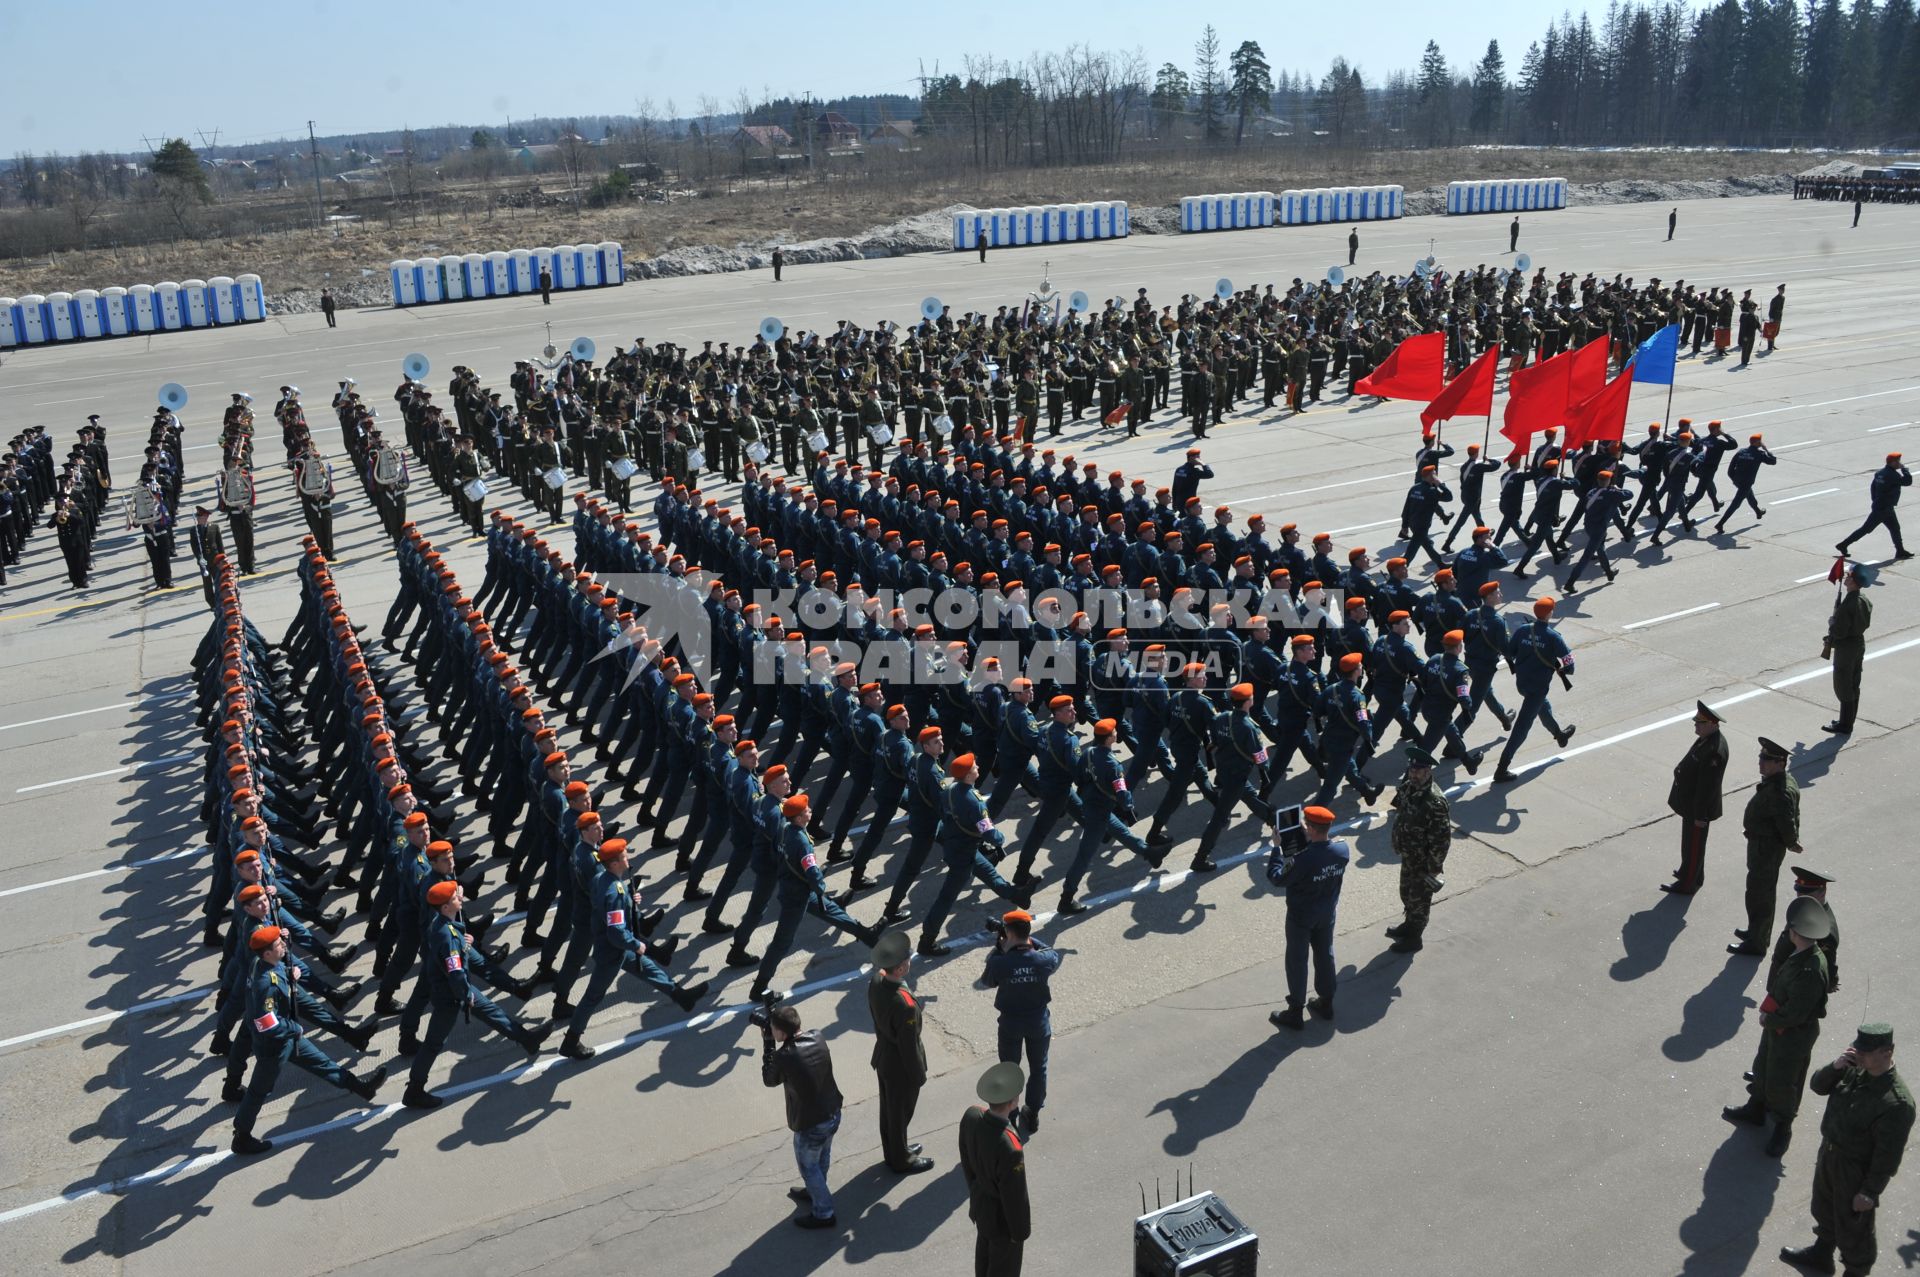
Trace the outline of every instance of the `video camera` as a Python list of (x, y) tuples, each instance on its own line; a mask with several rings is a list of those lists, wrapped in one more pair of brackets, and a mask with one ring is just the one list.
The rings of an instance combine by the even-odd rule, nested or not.
[(750, 1023), (758, 1027), (763, 1033), (770, 1032), (770, 1022), (771, 1008), (764, 1006), (757, 1006), (749, 1012), (748, 1018)]

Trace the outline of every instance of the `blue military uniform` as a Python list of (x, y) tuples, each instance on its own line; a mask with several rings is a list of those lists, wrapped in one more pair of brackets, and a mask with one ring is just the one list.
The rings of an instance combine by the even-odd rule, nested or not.
[(1569, 648), (1553, 626), (1542, 618), (1513, 632), (1509, 647), (1509, 660), (1522, 701), (1501, 756), (1495, 779), (1512, 779), (1509, 763), (1529, 733), (1536, 718), (1542, 720), (1563, 749), (1573, 734), (1573, 727), (1562, 729), (1553, 713), (1548, 694), (1556, 677), (1572, 675), (1575, 663)]
[(1320, 842), (1310, 841), (1296, 856), (1287, 857), (1278, 843), (1272, 851), (1267, 868), (1268, 880), (1287, 894), (1285, 963), (1288, 1009), (1296, 1013), (1304, 1003), (1309, 961), (1311, 956), (1316, 1002), (1315, 1010), (1330, 1018), (1337, 981), (1333, 945), (1338, 901), (1352, 853), (1343, 839), (1331, 839)]
[(1002, 1062), (1018, 1063), (1024, 1048), (1027, 1061), (1026, 1109), (1033, 1115), (1045, 1106), (1051, 1031), (1049, 978), (1060, 969), (1062, 954), (1033, 938), (1026, 946), (1004, 949), (997, 946), (988, 952), (982, 982), (996, 990), (995, 1007), (998, 1014), (998, 1057)]

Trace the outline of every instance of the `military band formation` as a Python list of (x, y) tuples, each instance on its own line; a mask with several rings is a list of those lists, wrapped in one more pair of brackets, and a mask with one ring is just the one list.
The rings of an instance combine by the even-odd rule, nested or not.
[[(1387, 935), (1401, 954), (1420, 950), (1453, 836), (1449, 799), (1499, 745), (1490, 780), (1506, 785), (1536, 724), (1564, 750), (1577, 731), (1552, 705), (1577, 669), (1548, 593), (1525, 597), (1536, 560), (1567, 567), (1563, 592), (1617, 572), (1607, 547), (1766, 514), (1754, 490), (1774, 454), (1710, 421), (1563, 449), (1554, 429), (1497, 459), (1426, 433), (1413, 453), (1392, 554), (1207, 499), (1201, 446), (1162, 484), (1072, 456), (1067, 428), (1138, 433), (1172, 409), (1198, 444), (1231, 413), (1287, 421), (1358, 385), (1408, 335), (1444, 331), (1454, 373), (1497, 342), (1517, 368), (1604, 337), (1615, 366), (1657, 328), (1680, 323), (1683, 355), (1723, 358), (1761, 332), (1757, 303), (1718, 287), (1479, 270), (1256, 290), (1156, 308), (1146, 296), (1061, 318), (1029, 308), (688, 348), (638, 341), (606, 362), (519, 363), (505, 393), (456, 366), (443, 410), (421, 381), (402, 381), (392, 435), (349, 378), (333, 397), (350, 468), (395, 547), (399, 589), (376, 636), (357, 623), (331, 574), (335, 469), (309, 432), (298, 388), (283, 385), (274, 414), (304, 520), (299, 616), (272, 640), (245, 616), (240, 589), (256, 562), (253, 412), (243, 393), (225, 411), (214, 509), (198, 507), (189, 543), (216, 619), (193, 662), (208, 746), (206, 940), (223, 954), (212, 1051), (225, 1061), (235, 1153), (265, 1153), (256, 1118), (288, 1062), (370, 1100), (387, 1068), (353, 1073), (308, 1040), (315, 1027), (364, 1054), (379, 1020), (398, 1016), (408, 1107), (433, 1108), (433, 1062), (474, 1021), (525, 1051), (588, 1060), (590, 1018), (625, 975), (686, 1013), (703, 1005), (709, 982), (675, 975), (669, 902), (693, 908), (759, 1003), (786, 1013), (779, 976), (809, 920), (874, 954), (883, 1155), (900, 1174), (932, 1165), (906, 1134), (925, 1069), (908, 950), (937, 960), (977, 924), (955, 918), (976, 883), (1030, 956), (1008, 968), (1000, 1055), (959, 1135), (986, 1271), (1017, 1272), (1027, 1221), (1023, 1155), (1045, 1101), (1045, 974), (1031, 910), (1044, 890), (1064, 917), (1087, 910), (1086, 882), (1116, 843), (1151, 874), (1189, 836), (1192, 874), (1218, 870), (1217, 850), (1271, 842), (1266, 877), (1287, 894), (1284, 1031), (1336, 1015), (1336, 909), (1350, 857), (1337, 806), (1385, 798), (1404, 914)], [(1759, 783), (1745, 809), (1748, 921), (1731, 950), (1771, 962), (1749, 1097), (1728, 1119), (1769, 1126), (1767, 1153), (1786, 1151), (1838, 964), (1830, 877), (1801, 865), (1772, 950), (1780, 869), (1798, 846), (1799, 800), (1782, 748), (1760, 739)], [(1786, 1257), (1814, 1271), (1867, 1272), (1874, 1259), (1873, 1207), (1898, 1163), (1913, 1111), (1885, 1025), (1870, 1024), (1810, 1085), (1828, 1099), (1814, 1197), (1815, 1243)], [(767, 1084), (810, 1087), (788, 1105), (813, 1228), (831, 1224), (820, 1132), (839, 1120), (831, 1073), (790, 1014), (768, 1024)], [(97, 420), (56, 478), (43, 431), (15, 440), (1, 528), (29, 527), (49, 499), (91, 532), (110, 488)], [(1672, 893), (1698, 892), (1728, 756), (1720, 714), (1702, 702), (1669, 802), (1683, 824)], [(131, 510), (164, 588), (181, 490), (180, 421), (160, 410)], [(1857, 714), (1872, 569), (1844, 564), (1827, 639), (1843, 735)], [(484, 579), (469, 589), (407, 511), (414, 464), (487, 547)], [(1893, 453), (1870, 483), (1870, 518), (1839, 550), (1884, 527), (1905, 559), (1895, 507), (1911, 476)], [(351, 919), (374, 949), (367, 977), (343, 978), (358, 949), (335, 938)], [(455, 830), (460, 797), (487, 817), (485, 839)], [(514, 893), (501, 914), (477, 907), (495, 876)], [(511, 485), (538, 514), (526, 521), (499, 507)], [(741, 486), (730, 499), (702, 491), (700, 476)], [(547, 1015), (524, 1005), (551, 985)], [(371, 986), (371, 1012), (344, 1013)]]

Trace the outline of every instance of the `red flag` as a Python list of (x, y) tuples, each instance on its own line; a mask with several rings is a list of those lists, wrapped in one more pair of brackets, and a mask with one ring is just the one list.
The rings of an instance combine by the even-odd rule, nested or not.
[(1500, 349), (1497, 344), (1492, 346), (1459, 375), (1447, 383), (1445, 387), (1421, 413), (1422, 427), (1430, 427), (1437, 421), (1455, 417), (1488, 416), (1491, 412), (1496, 370)]
[(1843, 580), (1845, 574), (1846, 556), (1842, 555), (1836, 559), (1830, 571), (1828, 579), (1830, 583), (1838, 583)]
[(1600, 391), (1607, 383), (1610, 358), (1610, 341), (1606, 336), (1593, 339), (1571, 354), (1568, 388), (1569, 405), (1577, 404)]
[(1359, 381), (1354, 389), (1357, 394), (1394, 399), (1431, 400), (1441, 392), (1444, 380), (1445, 334), (1436, 332), (1412, 336), (1400, 343), (1373, 373)]
[(1567, 411), (1565, 448), (1569, 451), (1593, 441), (1623, 440), (1634, 369), (1629, 365), (1612, 381)]
[(1565, 423), (1570, 408), (1606, 386), (1609, 339), (1600, 336), (1575, 351), (1567, 351), (1532, 366), (1516, 370), (1509, 379), (1508, 396), (1501, 433), (1519, 448), (1526, 448), (1533, 433)]

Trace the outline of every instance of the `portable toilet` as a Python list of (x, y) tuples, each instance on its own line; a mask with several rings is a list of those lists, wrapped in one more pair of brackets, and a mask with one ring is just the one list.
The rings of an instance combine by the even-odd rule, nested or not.
[(237, 277), (236, 284), (239, 294), (240, 317), (246, 322), (265, 321), (266, 312), (263, 282), (257, 274), (248, 273)]
[(235, 282), (232, 277), (218, 276), (208, 281), (207, 290), (213, 322), (222, 325), (240, 323), (240, 315), (238, 301), (235, 291)]
[(1096, 201), (1086, 205), (1086, 239), (1103, 239), (1108, 237), (1110, 224), (1110, 208), (1104, 201)]
[(601, 263), (600, 271), (603, 284), (616, 285), (624, 284), (624, 258), (622, 246), (617, 242), (608, 241), (598, 244), (598, 252)]
[(543, 270), (547, 273), (554, 288), (558, 288), (560, 284), (559, 275), (554, 258), (554, 251), (552, 247), (537, 247), (529, 251), (530, 268), (530, 291), (540, 291), (540, 277)]
[(436, 258), (425, 258), (414, 261), (415, 286), (420, 304), (432, 304), (445, 300), (441, 284), (440, 261)]
[(559, 245), (552, 249), (550, 270), (552, 275), (554, 288), (558, 290), (576, 289), (579, 285), (574, 245)]
[(104, 331), (100, 316), (99, 295), (97, 290), (85, 289), (74, 292), (71, 304), (75, 332), (75, 336), (82, 338), (96, 338), (102, 336)]
[(535, 276), (532, 265), (531, 254), (527, 249), (508, 250), (508, 284), (510, 293), (521, 294), (536, 291)]
[(466, 297), (464, 283), (462, 258), (457, 255), (443, 255), (435, 261), (437, 275), (443, 300), (460, 300)]
[(390, 288), (395, 306), (402, 307), (414, 304), (417, 300), (417, 292), (413, 284), (412, 265), (411, 260), (397, 259), (390, 262)]
[(76, 336), (71, 305), (72, 294), (64, 291), (56, 291), (45, 296), (44, 303), (45, 316), (43, 325), (47, 341), (69, 341)]
[(190, 279), (181, 282), (178, 287), (178, 305), (183, 327), (194, 328), (208, 326), (211, 322), (207, 312), (204, 280)]
[(1180, 203), (1180, 222), (1181, 230), (1186, 233), (1191, 233), (1197, 231), (1197, 210), (1201, 202), (1199, 197), (1182, 197)]
[(18, 317), (19, 305), (16, 299), (9, 297), (0, 297), (0, 347), (14, 346), (21, 344), (20, 330), (22, 325)]
[(1024, 246), (1038, 242), (1032, 231), (1032, 211), (1030, 207), (1023, 206), (1010, 210), (1011, 230), (1010, 243)]
[(29, 294), (19, 298), (17, 304), (19, 313), (16, 321), (18, 332), (19, 344), (39, 344), (49, 340), (45, 308), (46, 298), (38, 294)]
[[(131, 329), (127, 311), (127, 289), (115, 286), (101, 290), (99, 307), (104, 335), (124, 335)], [(0, 312), (4, 312), (4, 303), (0, 303)]]
[(953, 246), (956, 252), (971, 247), (972, 220), (970, 215), (962, 214), (955, 214), (953, 221)]
[(484, 259), (487, 296), (496, 297), (511, 295), (512, 290), (508, 277), (509, 261), (508, 254), (500, 249), (486, 253)]
[(579, 281), (579, 286), (587, 288), (598, 287), (608, 282), (602, 271), (600, 250), (597, 245), (583, 244), (576, 247), (575, 251)]
[(133, 333), (155, 332), (159, 327), (159, 315), (154, 286), (146, 284), (136, 284), (128, 288), (126, 302), (129, 331)]
[(483, 298), (489, 296), (486, 282), (485, 265), (486, 259), (483, 254), (474, 252), (461, 255), (461, 271), (464, 295), (469, 298)]

